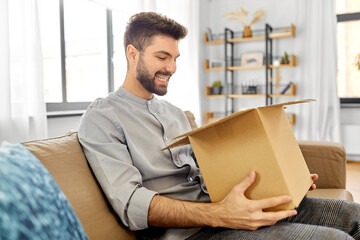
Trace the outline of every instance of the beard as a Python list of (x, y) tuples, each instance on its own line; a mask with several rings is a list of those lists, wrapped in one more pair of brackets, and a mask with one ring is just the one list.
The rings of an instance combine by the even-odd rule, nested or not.
[(142, 57), (140, 56), (138, 64), (136, 68), (137, 78), (137, 79), (144, 88), (148, 91), (155, 94), (160, 96), (164, 96), (167, 92), (167, 85), (156, 85), (155, 82), (155, 75), (158, 74), (166, 75), (171, 76), (172, 74), (168, 72), (166, 72), (160, 71), (156, 72), (154, 76), (151, 76), (151, 75), (146, 67)]

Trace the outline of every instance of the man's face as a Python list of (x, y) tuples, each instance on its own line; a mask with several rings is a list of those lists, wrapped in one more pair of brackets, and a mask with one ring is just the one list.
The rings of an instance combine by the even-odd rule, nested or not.
[(152, 38), (152, 43), (148, 46), (141, 52), (137, 63), (136, 70), (136, 78), (147, 91), (161, 96), (165, 95), (167, 92), (167, 88), (170, 77), (175, 73), (176, 69), (176, 59), (179, 55), (178, 48), (178, 41), (170, 37), (165, 36), (161, 35), (157, 35)]

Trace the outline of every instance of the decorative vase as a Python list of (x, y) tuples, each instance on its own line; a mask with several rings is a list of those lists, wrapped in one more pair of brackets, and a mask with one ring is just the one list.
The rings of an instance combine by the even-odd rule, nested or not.
[(252, 32), (251, 27), (250, 25), (246, 25), (245, 27), (244, 25), (243, 38), (247, 38), (252, 37)]
[(221, 86), (215, 86), (211, 88), (211, 94), (216, 95), (220, 95), (222, 92), (223, 87)]

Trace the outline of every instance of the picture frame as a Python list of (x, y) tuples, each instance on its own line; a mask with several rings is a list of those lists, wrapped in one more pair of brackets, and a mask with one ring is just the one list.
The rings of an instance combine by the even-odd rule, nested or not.
[(243, 53), (241, 56), (241, 66), (259, 66), (263, 65), (263, 53), (261, 52), (255, 52), (251, 53)]

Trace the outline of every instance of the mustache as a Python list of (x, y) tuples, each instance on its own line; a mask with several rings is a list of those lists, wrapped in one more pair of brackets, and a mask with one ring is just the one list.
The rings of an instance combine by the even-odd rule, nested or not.
[(169, 72), (161, 71), (159, 71), (155, 73), (156, 74), (154, 75), (159, 74), (171, 77), (173, 75)]

